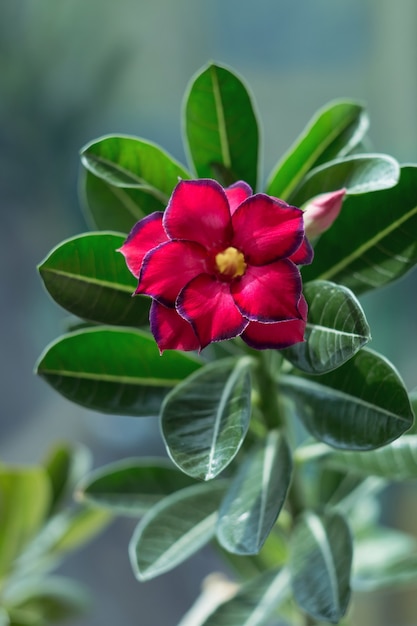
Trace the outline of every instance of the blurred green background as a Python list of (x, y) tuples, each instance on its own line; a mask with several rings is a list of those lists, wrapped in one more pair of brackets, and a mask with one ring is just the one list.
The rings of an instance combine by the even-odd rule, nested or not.
[[(93, 449), (96, 466), (128, 456), (163, 453), (156, 422), (93, 414), (65, 401), (32, 375), (33, 366), (44, 346), (63, 331), (67, 315), (47, 298), (35, 268), (57, 242), (87, 229), (77, 197), (78, 151), (85, 142), (107, 133), (131, 133), (159, 143), (182, 162), (185, 158), (181, 140), (181, 110), (183, 93), (191, 76), (209, 60), (229, 65), (252, 87), (263, 128), (263, 179), (317, 109), (333, 98), (348, 97), (367, 102), (371, 119), (369, 150), (390, 153), (401, 162), (417, 161), (417, 3), (413, 0), (234, 0), (118, 0), (0, 0), (0, 190), (2, 243), (0, 253), (2, 345), (1, 350), (1, 421), (0, 456), (5, 462), (24, 463), (39, 461), (51, 442), (62, 438), (84, 442)], [(222, 564), (207, 550), (172, 574), (142, 585), (135, 581), (128, 562), (127, 543), (134, 525), (131, 520), (119, 520), (105, 535), (66, 564), (63, 571), (89, 584), (94, 596), (94, 612), (71, 626), (112, 624), (150, 626), (173, 626), (198, 594), (200, 578)], [(373, 333), (373, 348), (385, 353), (397, 366), (410, 389), (417, 385), (416, 272), (397, 284), (362, 299)], [(372, 605), (366, 607), (368, 624), (417, 624), (417, 608), (410, 595), (374, 597)], [(412, 489), (402, 520), (390, 519), (416, 532), (410, 520), (416, 517), (415, 493)]]

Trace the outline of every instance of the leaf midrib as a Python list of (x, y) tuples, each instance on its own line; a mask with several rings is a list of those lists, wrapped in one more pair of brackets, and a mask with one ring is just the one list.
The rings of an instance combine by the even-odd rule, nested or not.
[(279, 435), (276, 431), (272, 431), (269, 435), (265, 448), (263, 457), (262, 478), (261, 498), (260, 507), (260, 514), (258, 522), (256, 541), (256, 544), (259, 548), (261, 534), (264, 524), (266, 509), (266, 505), (268, 501), (269, 489), (274, 462), (276, 455), (277, 443), (279, 439)]
[(331, 390), (332, 394), (337, 397), (350, 403), (354, 403), (362, 406), (367, 409), (370, 409), (386, 416), (408, 423), (409, 419), (400, 415), (391, 412), (377, 404), (373, 404), (356, 396), (354, 396), (330, 386), (320, 384), (297, 376), (297, 382), (290, 382), (295, 377), (291, 376), (283, 376), (281, 379), (281, 383), (290, 387), (296, 388), (301, 386), (306, 388), (317, 389)]
[(48, 273), (53, 275), (65, 277), (78, 282), (85, 283), (105, 288), (108, 288), (126, 293), (133, 294), (135, 287), (133, 286), (125, 285), (120, 283), (110, 282), (106, 280), (82, 274), (76, 274), (69, 271), (55, 269), (55, 268), (43, 267), (40, 268), (41, 273)]
[[(305, 167), (299, 169), (296, 175), (292, 177), (288, 184), (280, 193), (283, 198), (287, 197), (289, 193), (293, 192), (299, 182), (310, 170), (321, 154), (325, 152), (337, 136), (345, 131), (348, 126), (351, 125), (357, 115), (355, 114), (349, 117), (349, 122), (341, 129), (335, 129), (334, 132), (326, 136), (327, 142), (321, 144), (311, 153), (311, 157), (304, 161)], [(294, 153), (306, 140), (312, 129), (318, 122), (320, 118), (317, 118), (311, 125), (306, 128), (303, 138), (294, 146), (290, 149), (277, 166), (271, 177), (271, 181), (274, 180), (279, 171), (291, 158)], [(362, 110), (359, 115), (359, 118), (362, 114)], [(268, 183), (269, 188), (270, 183)]]
[(143, 574), (148, 575), (150, 571), (154, 577), (159, 571), (163, 573), (166, 569), (166, 563), (170, 563), (173, 557), (175, 558), (178, 553), (188, 552), (187, 549), (192, 541), (196, 539), (199, 544), (206, 541), (209, 529), (214, 533), (215, 524), (218, 514), (216, 510), (198, 523), (193, 525), (189, 531), (179, 537), (175, 543), (171, 544), (169, 548), (161, 554), (158, 559), (152, 562), (152, 564), (143, 571)]
[(227, 133), (224, 110), (216, 67), (212, 66), (211, 69), (211, 75), (213, 86), (213, 94), (215, 103), (215, 107), (217, 115), (219, 136), (223, 165), (227, 168), (231, 168), (231, 158)]
[[(403, 223), (417, 214), (417, 205), (401, 217), (379, 232), (373, 237), (365, 242), (351, 253), (326, 271), (319, 275), (315, 280), (328, 280), (338, 274), (364, 254), (375, 245), (376, 245), (395, 230), (400, 227)], [(373, 263), (371, 267), (375, 267)]]
[[(142, 190), (151, 194), (165, 204), (167, 204), (169, 200), (168, 196), (153, 185), (149, 184), (149, 182), (118, 164), (103, 157), (87, 151), (82, 157), (84, 165), (95, 175), (107, 183), (116, 187), (124, 187), (128, 188), (131, 186)], [(107, 167), (110, 171), (112, 170), (125, 176), (133, 182), (119, 183), (114, 182), (107, 176), (103, 176), (103, 174), (96, 171), (91, 166), (89, 160), (100, 165)]]
[(239, 375), (247, 367), (248, 361), (247, 359), (243, 358), (236, 364), (223, 388), (217, 407), (213, 430), (212, 441), (207, 466), (207, 470), (206, 475), (207, 479), (213, 478), (215, 475), (213, 472), (214, 459), (216, 450), (216, 444), (218, 440), (220, 428), (225, 410), (225, 407), (229, 401), (231, 391), (235, 385)]
[(339, 593), (339, 588), (337, 580), (337, 574), (332, 552), (326, 533), (320, 520), (315, 515), (307, 514), (305, 518), (308, 527), (319, 549), (323, 559), (328, 576), (331, 594), (333, 599), (332, 604), (333, 610), (335, 607), (338, 615), (341, 611)]
[(279, 604), (279, 600), (284, 600), (286, 596), (290, 594), (290, 572), (286, 569), (282, 569), (268, 587), (257, 603), (254, 610), (246, 621), (241, 626), (258, 626), (261, 620), (271, 613), (272, 609), (276, 609)]
[(108, 382), (138, 386), (153, 386), (172, 387), (181, 382), (181, 379), (165, 379), (150, 377), (129, 376), (112, 374), (97, 373), (81, 371), (61, 370), (57, 370), (49, 368), (39, 367), (38, 372), (41, 376), (59, 376), (76, 379), (91, 380), (99, 382)]
[(361, 340), (369, 340), (369, 335), (350, 332), (332, 328), (311, 322), (306, 322), (306, 328), (323, 332), (327, 334), (331, 333), (337, 335), (339, 335)]

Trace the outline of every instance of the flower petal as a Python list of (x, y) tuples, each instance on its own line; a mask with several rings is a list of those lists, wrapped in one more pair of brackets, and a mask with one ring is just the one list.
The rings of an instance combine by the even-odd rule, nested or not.
[(314, 252), (312, 247), (309, 241), (305, 235), (302, 242), (299, 247), (289, 258), (294, 264), (299, 265), (306, 265), (311, 263), (314, 256)]
[(164, 227), (169, 236), (173, 239), (183, 239), (197, 242), (209, 249), (227, 247), (231, 234), (231, 221), (228, 201), (225, 192), (219, 183), (210, 179), (200, 179), (198, 180), (186, 180), (180, 181), (174, 190), (164, 215)]
[(239, 181), (224, 189), (229, 203), (230, 213), (233, 214), (240, 204), (245, 200), (252, 195), (252, 189), (245, 181)]
[(124, 256), (128, 267), (132, 274), (138, 278), (144, 256), (152, 249), (161, 243), (168, 241), (168, 237), (163, 227), (162, 222), (163, 212), (154, 212), (136, 223), (124, 243), (119, 250)]
[(311, 238), (315, 238), (330, 228), (330, 227), (338, 216), (340, 212), (347, 189), (343, 188), (336, 191), (320, 195), (312, 199), (309, 204), (305, 207), (304, 214), (304, 222), (306, 234)]
[(203, 247), (193, 242), (183, 241), (170, 241), (160, 245), (145, 256), (140, 274), (138, 287), (135, 293), (148, 295), (154, 298), (166, 306), (173, 306), (180, 291), (190, 280), (203, 272), (207, 272), (207, 253)]
[(241, 250), (250, 264), (255, 265), (263, 265), (278, 259), (288, 257), (296, 251), (301, 244), (304, 236), (303, 223), (303, 214), (301, 210), (288, 205), (284, 202), (263, 194), (255, 194), (243, 202), (232, 216), (232, 223), (234, 232), (232, 245)]
[(175, 308), (169, 308), (162, 305), (156, 301), (153, 301), (150, 312), (150, 327), (157, 343), (161, 354), (168, 349), (173, 349), (187, 351), (200, 349), (200, 344), (190, 323), (178, 314)]
[(298, 303), (298, 310), (300, 314), (302, 319), (305, 321), (307, 320), (308, 309), (308, 305), (306, 300), (303, 294), (301, 294), (300, 299)]
[(253, 348), (258, 349), (281, 349), (286, 348), (296, 343), (304, 341), (305, 321), (301, 320), (289, 320), (275, 323), (267, 324), (251, 321), (241, 336), (246, 343)]
[(231, 283), (231, 292), (235, 302), (242, 315), (253, 321), (268, 323), (300, 318), (299, 304), (302, 286), (301, 278), (298, 268), (290, 261), (285, 259), (263, 266), (248, 266), (244, 275)]
[(243, 318), (236, 306), (230, 292), (230, 283), (219, 281), (210, 275), (202, 274), (190, 282), (182, 291), (177, 300), (176, 307), (180, 314), (192, 324), (202, 348), (213, 342), (232, 338), (240, 335), (247, 325), (249, 320)]

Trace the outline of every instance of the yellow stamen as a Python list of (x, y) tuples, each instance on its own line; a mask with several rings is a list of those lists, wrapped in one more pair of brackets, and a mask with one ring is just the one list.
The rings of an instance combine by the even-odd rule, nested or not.
[(218, 272), (231, 279), (242, 276), (245, 272), (247, 267), (243, 253), (234, 247), (229, 247), (215, 256), (216, 265)]

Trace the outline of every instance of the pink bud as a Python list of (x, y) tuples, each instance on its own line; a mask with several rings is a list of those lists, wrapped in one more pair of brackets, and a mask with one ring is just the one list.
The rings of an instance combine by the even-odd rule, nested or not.
[(346, 193), (346, 189), (344, 188), (339, 190), (317, 196), (312, 201), (308, 203), (304, 211), (304, 222), (305, 232), (308, 238), (312, 239), (329, 229), (339, 214), (341, 209), (344, 197)]

